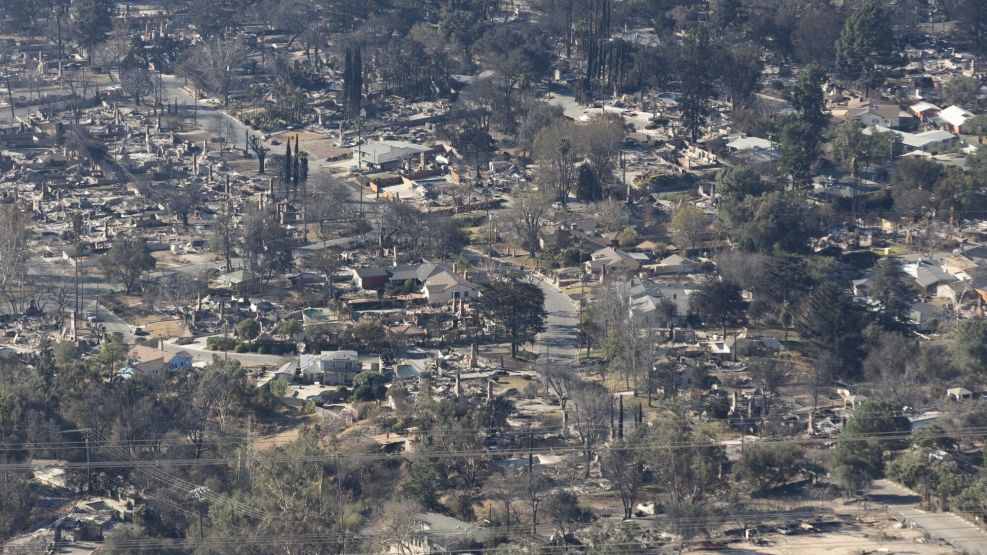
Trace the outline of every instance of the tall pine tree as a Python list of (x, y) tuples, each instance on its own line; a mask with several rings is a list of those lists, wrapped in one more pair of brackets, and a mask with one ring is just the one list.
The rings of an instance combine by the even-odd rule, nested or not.
[(890, 19), (879, 0), (868, 0), (854, 11), (847, 20), (842, 33), (836, 44), (836, 66), (841, 75), (846, 79), (860, 81), (869, 87), (876, 85), (880, 74), (877, 66), (890, 63), (895, 49), (895, 37)]

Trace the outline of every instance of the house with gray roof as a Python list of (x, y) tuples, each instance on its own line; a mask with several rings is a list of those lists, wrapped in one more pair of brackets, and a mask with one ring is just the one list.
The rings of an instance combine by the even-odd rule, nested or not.
[(393, 169), (399, 166), (406, 160), (416, 157), (420, 157), (426, 153), (431, 152), (432, 148), (421, 145), (404, 141), (385, 140), (365, 144), (353, 149), (354, 160), (360, 161), (368, 167), (379, 170)]
[(362, 371), (362, 364), (356, 351), (346, 350), (338, 350), (336, 351), (324, 351), (318, 354), (303, 354), (299, 356), (299, 368), (301, 375), (309, 381), (317, 381), (324, 384), (346, 385), (351, 384), (354, 377)]

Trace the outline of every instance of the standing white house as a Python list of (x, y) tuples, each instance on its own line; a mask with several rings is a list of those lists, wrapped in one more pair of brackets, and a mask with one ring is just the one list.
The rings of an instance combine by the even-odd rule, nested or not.
[(324, 351), (316, 355), (299, 355), (299, 366), (301, 374), (307, 381), (318, 381), (324, 384), (346, 385), (351, 384), (354, 377), (362, 371), (362, 366), (357, 351), (339, 350), (337, 351)]
[(421, 292), (427, 300), (430, 305), (442, 305), (454, 300), (476, 299), (478, 295), (479, 288), (467, 279), (451, 271), (443, 271), (426, 279)]

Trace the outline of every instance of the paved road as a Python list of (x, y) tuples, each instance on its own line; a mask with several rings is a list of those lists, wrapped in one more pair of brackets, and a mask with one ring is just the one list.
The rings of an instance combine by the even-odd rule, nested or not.
[[(119, 334), (124, 341), (132, 343), (136, 337), (131, 331), (131, 326), (111, 312), (98, 304), (96, 299), (99, 295), (111, 292), (110, 288), (103, 279), (92, 276), (92, 260), (82, 266), (82, 277), (80, 281), (80, 295), (82, 299), (82, 312), (98, 316), (99, 322), (108, 334)], [(65, 287), (68, 309), (74, 307), (75, 284), (73, 263), (60, 258), (44, 258), (39, 256), (31, 258), (28, 262), (28, 274), (34, 283), (44, 284), (53, 289)], [(51, 300), (45, 301), (51, 306)]]
[[(579, 320), (578, 309), (571, 299), (552, 284), (532, 273), (529, 278), (545, 293), (545, 306), (547, 313), (546, 330), (536, 338), (534, 350), (542, 360), (571, 364), (576, 362), (578, 350), (578, 324)], [(467, 249), (466, 255), (471, 264), (480, 268), (496, 269), (514, 266), (502, 261), (489, 259), (486, 255), (471, 249)]]
[(918, 508), (922, 498), (914, 492), (887, 480), (877, 480), (868, 492), (868, 497), (874, 501), (887, 506), (889, 511), (896, 516), (903, 517), (916, 527), (923, 529), (933, 537), (945, 541), (957, 549), (971, 555), (987, 555), (987, 532), (960, 517), (948, 512), (931, 513)]
[[(228, 134), (233, 136), (232, 142), (242, 146), (243, 135), (248, 130), (253, 135), (258, 135), (256, 131), (250, 130), (236, 119), (217, 107), (199, 100), (196, 119), (198, 127), (214, 135)], [(195, 99), (184, 90), (185, 83), (183, 79), (172, 75), (164, 75), (162, 79), (163, 98), (172, 101), (177, 100), (180, 110), (191, 111)], [(359, 236), (340, 238), (323, 242), (314, 242), (299, 249), (303, 251), (321, 250), (327, 247), (345, 247), (356, 241), (361, 240)], [(338, 168), (339, 163), (331, 163), (309, 156), (314, 161), (310, 166), (311, 179), (316, 179), (321, 175), (331, 175), (333, 167)], [(358, 190), (352, 190), (349, 202), (354, 212), (360, 210), (360, 196)], [(364, 195), (363, 200), (364, 206), (369, 213), (377, 199), (371, 195)], [(279, 153), (283, 151), (282, 145), (265, 144), (270, 148), (272, 153)], [(372, 230), (365, 235), (372, 236)], [(300, 148), (304, 151), (304, 143)]]
[[(603, 104), (600, 108), (595, 108), (578, 104), (572, 94), (568, 93), (561, 94), (553, 91), (547, 103), (562, 107), (564, 115), (577, 121), (583, 121), (595, 115), (607, 113), (622, 113), (623, 109), (610, 105)], [(637, 132), (645, 132), (653, 114), (646, 112), (635, 112), (634, 116), (623, 115), (625, 123), (632, 125)]]
[(553, 285), (537, 276), (532, 278), (545, 294), (545, 306), (548, 313), (545, 332), (539, 335), (537, 340), (538, 354), (543, 357), (547, 355), (547, 360), (555, 362), (576, 363), (578, 348), (578, 329), (579, 319), (577, 307), (570, 298)]
[(195, 360), (208, 362), (212, 360), (215, 355), (221, 358), (227, 357), (230, 359), (239, 361), (243, 366), (258, 366), (279, 367), (285, 363), (287, 359), (281, 356), (250, 353), (236, 353), (231, 351), (227, 353), (212, 351), (205, 348), (205, 339), (201, 341), (187, 345), (178, 345), (172, 340), (163, 342), (162, 349), (167, 352), (179, 352), (184, 351), (191, 355)]

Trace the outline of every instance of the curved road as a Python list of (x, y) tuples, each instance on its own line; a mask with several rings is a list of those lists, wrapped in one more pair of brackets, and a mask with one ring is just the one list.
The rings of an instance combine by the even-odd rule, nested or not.
[[(548, 313), (546, 330), (538, 336), (534, 349), (537, 354), (552, 361), (568, 363), (575, 363), (578, 349), (578, 310), (569, 297), (536, 274), (529, 274), (531, 281), (539, 286), (545, 294), (546, 309)], [(200, 100), (197, 104), (197, 126), (213, 135), (232, 135), (234, 143), (241, 139), (249, 128), (217, 107), (209, 105)], [(165, 74), (162, 78), (163, 98), (167, 101), (177, 101), (180, 109), (191, 111), (195, 100), (183, 88), (185, 84), (183, 79)], [(108, 330), (122, 333), (126, 339), (132, 341), (133, 337), (126, 323), (98, 307), (91, 301), (86, 304), (86, 311), (100, 313)], [(186, 273), (202, 273), (212, 267), (222, 266), (220, 261), (190, 265), (174, 270)], [(474, 251), (467, 251), (468, 257), (476, 266), (488, 266), (489, 262), (485, 255)], [(318, 161), (311, 168), (312, 175), (329, 172), (329, 165), (322, 161)], [(335, 246), (342, 246), (357, 239), (353, 237), (345, 237), (326, 243)], [(52, 267), (42, 261), (38, 266), (39, 273), (49, 273)], [(323, 248), (324, 243), (318, 242), (301, 248), (307, 250)], [(259, 360), (256, 354), (247, 363), (272, 363), (271, 359)], [(360, 195), (354, 190), (352, 200), (354, 204), (358, 203)], [(364, 202), (372, 204), (376, 201), (372, 196), (365, 196)], [(495, 267), (510, 265), (501, 261), (493, 260)], [(276, 153), (276, 145), (266, 144)]]
[[(539, 355), (539, 360), (570, 364), (575, 364), (578, 352), (578, 328), (579, 318), (578, 309), (571, 299), (559, 289), (537, 274), (529, 273), (529, 280), (537, 285), (545, 295), (545, 307), (547, 312), (546, 329), (538, 336), (534, 346), (534, 352)], [(493, 270), (517, 267), (506, 262), (490, 258), (486, 255), (468, 248), (464, 251), (469, 262), (478, 268), (489, 268)]]
[(910, 525), (924, 530), (934, 538), (943, 540), (964, 553), (971, 555), (987, 555), (987, 532), (951, 512), (930, 513), (920, 508), (921, 496), (889, 480), (876, 480), (867, 495), (870, 499), (887, 506), (887, 510)]
[[(557, 288), (532, 273), (531, 278), (545, 293), (546, 308), (548, 315), (545, 332), (539, 335), (535, 347), (535, 352), (543, 357), (547, 355), (548, 360), (575, 364), (578, 350), (578, 311), (571, 299)], [(220, 134), (224, 132), (226, 126), (232, 125), (235, 137), (242, 137), (247, 128), (221, 110), (214, 107), (205, 106), (200, 101), (198, 111), (198, 125), (211, 133)], [(167, 76), (163, 78), (164, 98), (178, 99), (179, 105), (187, 109), (191, 108), (193, 100), (182, 88), (184, 84), (180, 78)], [(486, 256), (476, 251), (467, 251), (467, 255), (476, 266), (489, 265)], [(328, 165), (320, 161), (313, 166), (313, 175), (328, 171)], [(344, 245), (357, 239), (349, 237), (330, 241), (330, 245)], [(321, 248), (322, 242), (317, 242), (302, 248), (307, 250)], [(370, 203), (376, 202), (373, 197), (365, 196), (364, 201)], [(494, 261), (495, 266), (508, 265), (500, 261)], [(358, 195), (354, 194), (353, 201), (358, 203)]]

